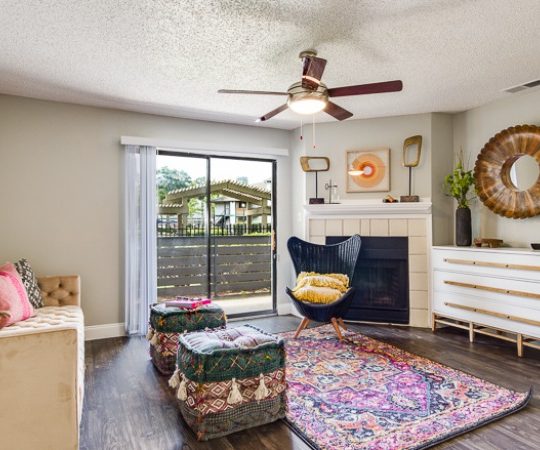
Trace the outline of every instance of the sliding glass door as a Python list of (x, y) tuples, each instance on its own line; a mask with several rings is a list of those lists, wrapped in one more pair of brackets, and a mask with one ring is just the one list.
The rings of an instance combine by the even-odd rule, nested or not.
[(221, 305), (229, 315), (251, 315), (275, 311), (274, 285), (275, 281), (275, 180), (276, 162), (267, 160), (206, 156), (165, 152), (158, 152), (157, 164), (158, 215), (157, 219), (158, 287), (158, 300), (179, 296), (209, 297)]

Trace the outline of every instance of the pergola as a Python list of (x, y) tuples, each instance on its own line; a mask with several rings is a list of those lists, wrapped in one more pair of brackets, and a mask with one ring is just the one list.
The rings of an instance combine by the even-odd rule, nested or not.
[[(261, 216), (261, 221), (264, 226), (268, 223), (268, 218), (271, 214), (271, 192), (265, 189), (230, 180), (225, 180), (210, 183), (210, 194), (218, 194), (246, 204), (244, 214), (247, 218), (248, 226), (251, 225), (253, 217)], [(179, 227), (185, 226), (189, 211), (188, 204), (190, 199), (195, 198), (203, 198), (207, 193), (207, 189), (206, 185), (195, 186), (179, 189), (168, 192), (163, 203), (159, 205), (159, 214), (168, 215), (177, 215)]]

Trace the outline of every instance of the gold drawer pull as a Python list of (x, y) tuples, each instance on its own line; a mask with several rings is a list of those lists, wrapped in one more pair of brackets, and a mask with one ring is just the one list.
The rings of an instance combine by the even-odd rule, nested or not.
[(452, 264), (471, 265), (485, 267), (503, 268), (517, 270), (540, 271), (540, 266), (535, 266), (514, 264), (510, 264), (491, 262), (478, 261), (470, 260), (456, 259), (448, 258), (444, 258), (444, 262)]
[(540, 326), (540, 321), (533, 320), (511, 315), (474, 307), (453, 303), (449, 302), (445, 302), (445, 305), (451, 307), (465, 310), (478, 313), (489, 315), (500, 318), (510, 320), (527, 324), (535, 326)]
[(535, 299), (540, 299), (540, 294), (522, 291), (504, 289), (467, 283), (452, 281), (448, 280), (444, 280), (444, 283), (449, 285), (468, 288), (488, 291), (498, 293), (511, 295), (518, 296)]

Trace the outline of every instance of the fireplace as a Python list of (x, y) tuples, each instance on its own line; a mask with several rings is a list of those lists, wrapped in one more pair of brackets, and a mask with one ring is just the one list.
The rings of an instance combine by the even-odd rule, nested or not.
[[(348, 320), (403, 324), (409, 324), (409, 279), (408, 256), (408, 237), (362, 237), (362, 246), (359, 260), (357, 264), (352, 284), (356, 289), (355, 296), (348, 312), (343, 318)], [(326, 236), (326, 244), (336, 244), (349, 238), (346, 236)]]

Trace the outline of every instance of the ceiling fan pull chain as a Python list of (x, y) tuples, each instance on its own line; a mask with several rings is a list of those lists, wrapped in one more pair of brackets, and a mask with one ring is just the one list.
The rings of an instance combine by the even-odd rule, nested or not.
[(314, 113), (312, 116), (312, 131), (313, 137), (312, 135), (313, 145), (313, 149), (316, 149), (315, 131), (315, 126), (314, 117)]
[(300, 132), (300, 139), (302, 142), (303, 138), (303, 119), (301, 119)]

